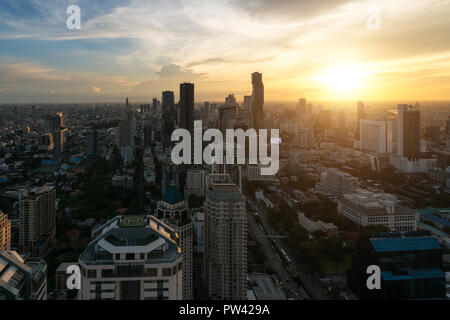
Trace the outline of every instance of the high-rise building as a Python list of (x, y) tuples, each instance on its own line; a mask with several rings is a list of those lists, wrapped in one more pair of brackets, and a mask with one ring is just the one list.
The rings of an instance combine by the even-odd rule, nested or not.
[(392, 126), (389, 125), (388, 121), (380, 120), (372, 120), (360, 119), (360, 150), (366, 150), (381, 153), (388, 153), (392, 152), (393, 148), (392, 133)]
[(237, 105), (236, 99), (234, 95), (235, 94), (229, 94), (225, 99), (225, 103), (226, 105), (235, 106)]
[(25, 258), (14, 251), (0, 251), (0, 300), (47, 300), (47, 264), (40, 258)]
[(78, 294), (78, 300), (92, 300), (96, 299), (115, 300), (182, 300), (182, 279), (183, 269), (181, 249), (177, 242), (177, 234), (170, 226), (152, 216), (117, 216), (93, 231), (93, 239), (77, 260), (81, 270), (81, 289)]
[(168, 114), (173, 117), (174, 117), (174, 109), (175, 103), (174, 92), (170, 91), (166, 91), (162, 92), (162, 105), (161, 103), (162, 109), (162, 113), (164, 114)]
[(180, 115), (180, 120), (179, 127), (186, 129), (190, 132), (193, 138), (194, 120), (194, 83), (181, 83), (180, 86), (180, 101), (179, 105)]
[(263, 128), (265, 115), (264, 114), (264, 85), (262, 79), (262, 74), (257, 72), (252, 74), (252, 86), (253, 86), (251, 102), (251, 111), (252, 115), (251, 118), (252, 122), (251, 123), (251, 127), (257, 130)]
[(65, 145), (66, 139), (65, 135), (67, 131), (65, 127), (63, 112), (59, 112), (54, 115), (47, 116), (46, 120), (47, 124), (47, 129), (48, 133), (52, 135), (54, 146), (53, 148), (55, 156), (61, 156), (65, 151)]
[(246, 203), (245, 198), (237, 186), (231, 182), (230, 176), (226, 174), (214, 174), (209, 176), (209, 180), (205, 206), (205, 279), (209, 298), (221, 300), (241, 300), (246, 299), (247, 281), (247, 224)]
[(193, 226), (192, 215), (187, 203), (175, 184), (171, 184), (167, 188), (161, 201), (158, 202), (156, 213), (156, 217), (170, 226), (179, 235), (178, 244), (181, 248), (183, 269), (182, 282), (182, 300), (189, 300), (193, 299)]
[(0, 251), (10, 250), (11, 248), (11, 223), (8, 219), (8, 216), (5, 214), (0, 210)]
[(91, 129), (87, 136), (86, 142), (87, 146), (87, 154), (90, 155), (94, 155), (98, 154), (98, 133), (96, 129)]
[(411, 106), (403, 104), (398, 104), (398, 132), (397, 136), (398, 140), (397, 144), (398, 154), (401, 157), (407, 158), (409, 160), (415, 160), (420, 159), (420, 111)]
[(51, 183), (40, 187), (35, 187), (31, 189), (24, 190), (20, 197), (20, 229), (19, 242), (20, 252), (24, 252), (29, 253), (33, 256), (38, 257), (43, 255), (55, 239), (56, 233), (56, 219), (55, 215), (56, 189)]
[(152, 104), (153, 106), (153, 112), (156, 113), (160, 112), (161, 110), (160, 111), (161, 104), (159, 100), (157, 98), (153, 98)]
[(298, 100), (296, 111), (297, 117), (304, 115), (307, 113), (307, 102), (305, 98), (302, 98)]
[(364, 116), (365, 112), (364, 107), (364, 103), (361, 101), (357, 101), (357, 107), (356, 124), (356, 128), (355, 139), (358, 140), (360, 139), (360, 120), (365, 117)]
[(134, 134), (135, 124), (134, 115), (131, 107), (128, 102), (128, 98), (126, 98), (126, 111), (119, 124), (119, 146), (121, 154), (122, 160), (125, 163), (131, 163), (134, 159)]

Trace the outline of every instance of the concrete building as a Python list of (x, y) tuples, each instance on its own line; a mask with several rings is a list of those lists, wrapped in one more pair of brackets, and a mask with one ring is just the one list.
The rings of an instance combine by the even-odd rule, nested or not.
[(19, 202), (20, 212), (20, 225), (19, 246), (22, 252), (30, 253), (33, 257), (39, 257), (43, 255), (54, 241), (56, 234), (56, 219), (55, 214), (56, 210), (55, 206), (56, 200), (56, 188), (50, 184), (25, 190), (21, 193)]
[(262, 79), (262, 74), (260, 73), (256, 72), (252, 74), (252, 85), (253, 89), (251, 99), (251, 123), (250, 127), (251, 127), (257, 130), (263, 128), (265, 115), (264, 114), (264, 85)]
[(0, 300), (47, 300), (47, 265), (44, 260), (37, 258), (25, 258), (14, 251), (0, 251)]
[(188, 169), (186, 183), (184, 194), (187, 199), (192, 194), (194, 194), (200, 197), (204, 197), (206, 188), (205, 189), (206, 179), (206, 173), (204, 170), (196, 169), (190, 169), (189, 171)]
[(341, 197), (346, 194), (351, 194), (356, 190), (358, 183), (358, 179), (350, 174), (346, 173), (334, 168), (329, 168), (326, 173), (324, 179), (324, 186), (325, 192), (334, 196)]
[(120, 121), (119, 126), (119, 146), (122, 159), (123, 163), (126, 164), (131, 163), (134, 159), (134, 137), (135, 123), (134, 114), (132, 109), (128, 102), (128, 97), (126, 100), (126, 110), (124, 115)]
[(387, 227), (392, 231), (405, 232), (417, 230), (417, 218), (414, 210), (401, 205), (395, 196), (387, 193), (374, 193), (367, 190), (359, 189), (357, 193), (349, 194), (345, 194), (338, 202), (337, 213), (351, 220), (359, 227), (365, 227), (371, 225), (383, 225)]
[(387, 121), (383, 121), (360, 119), (360, 149), (380, 153), (387, 153), (392, 152), (393, 148), (392, 141), (392, 126), (389, 126)]
[(11, 223), (8, 219), (8, 216), (5, 214), (0, 210), (0, 251), (10, 250), (11, 248)]
[(111, 182), (112, 186), (116, 187), (120, 187), (124, 189), (130, 189), (134, 186), (133, 177), (128, 175), (121, 175), (117, 174), (113, 176)]
[(204, 208), (205, 210), (205, 278), (208, 294), (210, 298), (220, 300), (244, 300), (247, 296), (247, 224), (246, 203), (245, 198), (237, 186), (231, 182), (230, 176), (226, 174), (214, 174), (209, 176), (209, 180), (207, 194)]
[(117, 216), (93, 231), (93, 239), (77, 260), (81, 270), (81, 289), (78, 294), (78, 300), (93, 300), (97, 299), (112, 300), (180, 300), (182, 296), (182, 276), (183, 270), (181, 249), (177, 243), (178, 238), (176, 232), (166, 224), (152, 216)]

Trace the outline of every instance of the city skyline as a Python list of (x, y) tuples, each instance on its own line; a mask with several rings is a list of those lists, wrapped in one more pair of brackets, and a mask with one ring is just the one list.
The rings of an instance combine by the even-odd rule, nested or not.
[[(444, 35), (450, 31), (447, 21), (449, 1), (362, 1), (279, 2), (275, 5), (269, 2), (218, 0), (213, 2), (184, 0), (147, 2), (131, 1), (110, 1), (107, 5), (85, 1), (74, 1), (81, 8), (81, 30), (68, 30), (66, 26), (66, 3), (61, 1), (24, 1), (22, 6), (13, 1), (6, 1), (1, 3), (0, 26), (1, 60), (0, 103), (103, 102), (121, 102), (124, 96), (132, 96), (137, 101), (149, 101), (163, 91), (176, 89), (180, 82), (195, 82), (198, 100), (219, 100), (232, 91), (240, 100), (250, 93), (249, 74), (258, 71), (265, 75), (266, 101), (295, 101), (302, 96), (315, 100), (450, 100), (448, 88), (450, 77), (450, 41)], [(416, 24), (404, 23), (407, 21), (421, 21)]]

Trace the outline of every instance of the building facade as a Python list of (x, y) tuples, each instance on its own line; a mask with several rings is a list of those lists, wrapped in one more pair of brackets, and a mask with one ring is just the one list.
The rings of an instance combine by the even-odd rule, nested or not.
[(205, 206), (205, 278), (208, 294), (210, 298), (220, 300), (245, 300), (247, 288), (247, 224), (246, 203), (245, 198), (237, 186), (231, 182), (230, 176), (225, 174), (209, 175), (209, 180)]

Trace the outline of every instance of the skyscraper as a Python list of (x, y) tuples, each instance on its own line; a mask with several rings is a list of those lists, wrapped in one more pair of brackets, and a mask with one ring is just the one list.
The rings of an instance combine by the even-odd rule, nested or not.
[(364, 116), (364, 103), (361, 101), (357, 101), (357, 111), (356, 122), (356, 126), (355, 139), (358, 140), (360, 139), (360, 121)]
[(397, 146), (398, 154), (400, 157), (404, 157), (410, 160), (416, 160), (420, 158), (420, 111), (415, 108), (415, 107), (404, 104), (398, 104), (398, 132), (397, 137), (398, 141)]
[(125, 163), (129, 163), (133, 161), (134, 157), (134, 129), (135, 125), (133, 112), (128, 102), (128, 98), (126, 98), (126, 111), (119, 124), (119, 144), (122, 160)]
[(159, 201), (157, 206), (156, 217), (170, 226), (174, 231), (178, 233), (179, 238), (178, 243), (181, 249), (183, 269), (182, 280), (182, 300), (189, 300), (193, 299), (193, 225), (191, 212), (188, 207), (187, 203), (175, 184), (171, 184), (167, 188), (161, 201)]
[(175, 112), (174, 108), (175, 104), (174, 92), (170, 91), (165, 91), (163, 92), (162, 93), (162, 110), (163, 116), (172, 118), (173, 120), (175, 117)]
[(29, 190), (25, 190), (22, 194), (20, 200), (20, 228), (19, 245), (22, 252), (31, 253), (32, 256), (41, 256), (46, 252), (48, 248), (55, 239), (56, 233), (56, 220), (55, 216), (56, 188), (52, 185), (48, 184), (41, 187), (35, 187)]
[(98, 133), (96, 129), (93, 129), (88, 133), (86, 142), (87, 146), (87, 154), (90, 155), (96, 155), (98, 152)]
[(193, 138), (194, 120), (194, 83), (181, 83), (180, 86), (180, 101), (179, 106), (180, 114), (180, 118), (179, 127), (186, 129), (190, 132)]
[(307, 102), (305, 98), (302, 98), (298, 100), (296, 112), (297, 116), (297, 117), (301, 116), (307, 113)]
[(237, 186), (231, 182), (230, 176), (226, 174), (213, 174), (209, 176), (208, 189), (205, 204), (205, 277), (209, 298), (221, 300), (239, 300), (246, 299), (247, 281), (247, 226), (246, 203), (245, 198)]
[(262, 81), (262, 74), (257, 72), (252, 74), (252, 85), (253, 87), (251, 103), (251, 110), (252, 114), (251, 118), (252, 120), (251, 127), (258, 130), (264, 128), (264, 108), (263, 110), (264, 102), (264, 85)]

